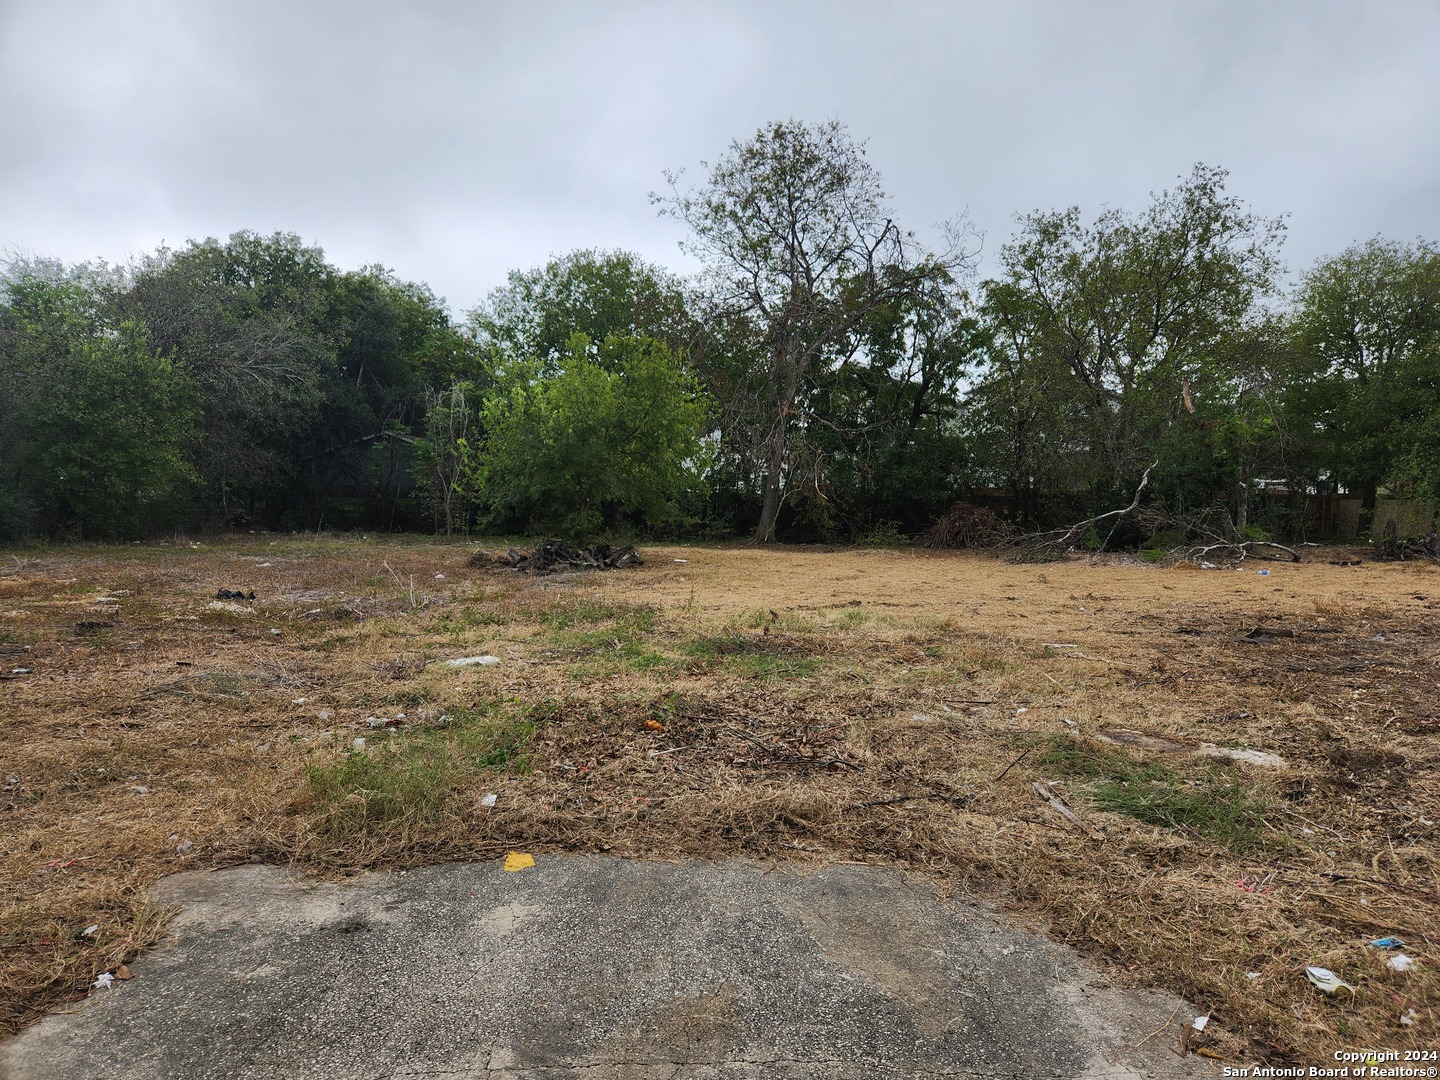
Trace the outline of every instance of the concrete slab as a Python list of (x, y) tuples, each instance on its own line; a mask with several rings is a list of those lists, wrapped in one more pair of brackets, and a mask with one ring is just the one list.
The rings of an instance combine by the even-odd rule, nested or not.
[(541, 857), (534, 868), (507, 874), (496, 864), (451, 864), (403, 874), (370, 874), (339, 885), (308, 880), (271, 866), (177, 875), (160, 884), (161, 895), (183, 907), (170, 939), (131, 965), (135, 977), (31, 1028), (0, 1049), (0, 1075), (9, 1080), (275, 1078), (395, 1080), (439, 1076), (477, 1080), (737, 1080), (757, 1077), (837, 1080), (923, 1077), (1128, 1078), (1209, 1076), (1203, 1062), (1174, 1055), (1174, 1031), (1142, 1042), (1178, 1010), (1174, 1030), (1195, 1014), (1175, 998), (1116, 990), (1071, 951), (978, 908), (943, 903), (929, 885), (886, 869), (840, 865), (805, 874), (747, 863), (660, 864), (609, 858)]

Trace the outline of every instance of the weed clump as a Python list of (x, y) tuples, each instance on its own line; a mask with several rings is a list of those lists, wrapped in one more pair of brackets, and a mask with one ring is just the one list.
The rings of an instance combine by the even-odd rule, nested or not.
[(1145, 823), (1189, 833), (1217, 842), (1233, 852), (1244, 853), (1264, 846), (1268, 804), (1227, 771), (1210, 765), (1192, 776), (1159, 762), (1134, 760), (1129, 754), (1062, 736), (1052, 736), (1037, 763), (1070, 777), (1089, 781), (1088, 794), (1096, 809), (1125, 815)]
[(489, 770), (526, 774), (530, 767), (529, 745), (537, 727), (528, 715), (490, 715), (472, 710), (452, 709), (444, 726), (395, 732), (362, 749), (347, 752), (337, 759), (305, 769), (301, 806), (315, 814), (312, 827), (317, 834), (337, 840), (398, 824), (425, 824), (439, 818), (463, 783)]

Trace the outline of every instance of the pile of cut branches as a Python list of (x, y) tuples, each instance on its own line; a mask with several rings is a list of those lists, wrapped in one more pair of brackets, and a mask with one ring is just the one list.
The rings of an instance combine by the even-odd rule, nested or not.
[(491, 566), (528, 573), (547, 573), (568, 570), (608, 570), (640, 565), (643, 561), (634, 545), (614, 549), (607, 544), (573, 547), (559, 540), (547, 538), (541, 541), (532, 552), (524, 553), (511, 549), (503, 555), (482, 551), (475, 554), (469, 561), (471, 566)]
[(1376, 557), (1383, 561), (1395, 561), (1416, 558), (1427, 558), (1434, 562), (1440, 562), (1440, 538), (1433, 530), (1422, 537), (1411, 537), (1404, 540), (1400, 539), (1396, 521), (1392, 518), (1384, 524), (1377, 546)]
[(1005, 533), (1004, 527), (991, 510), (960, 500), (921, 537), (921, 546), (940, 549), (967, 548), (988, 546), (1002, 539)]

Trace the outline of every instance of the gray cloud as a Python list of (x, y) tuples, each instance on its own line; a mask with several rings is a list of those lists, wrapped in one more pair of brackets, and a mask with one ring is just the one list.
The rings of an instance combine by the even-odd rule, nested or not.
[(702, 177), (701, 164), (773, 117), (845, 120), (884, 176), (899, 217), (920, 231), (967, 208), (986, 236), (987, 262), (1012, 233), (1015, 213), (1066, 206), (1136, 208), (1199, 160), (1231, 169), (1231, 190), (1263, 214), (1291, 214), (1287, 259), (1296, 269), (1368, 235), (1440, 237), (1440, 5), (1421, 0), (1366, 4), (1309, 2), (911, 3), (326, 3), (60, 2), (0, 0), (0, 246), (72, 259), (121, 259), (159, 244), (244, 229), (296, 231), (346, 267), (377, 261), (429, 283), (459, 311), (470, 307), (506, 274), (578, 246), (625, 247), (680, 269), (679, 226), (657, 217), (647, 198), (669, 167)]

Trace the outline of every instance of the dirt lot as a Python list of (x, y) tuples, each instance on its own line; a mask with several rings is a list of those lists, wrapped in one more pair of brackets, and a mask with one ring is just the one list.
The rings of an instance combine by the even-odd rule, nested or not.
[[(0, 566), (0, 812), (0, 1032), (76, 995), (162, 933), (165, 916), (146, 901), (153, 881), (173, 871), (261, 860), (337, 872), (529, 851), (601, 851), (644, 856), (716, 855), (897, 864), (931, 875), (952, 891), (1001, 903), (1112, 964), (1116, 979), (1167, 987), (1212, 1011), (1199, 1051), (1232, 1062), (1330, 1062), (1334, 1049), (1440, 1047), (1440, 873), (1436, 859), (1440, 569), (1412, 564), (1245, 563), (1239, 570), (1075, 562), (1015, 566), (977, 554), (651, 546), (641, 569), (535, 578), (467, 564), (475, 544), (251, 537), (219, 542), (14, 552)], [(1356, 988), (1328, 999), (1306, 982), (1306, 965), (1327, 966)], [(1415, 969), (1396, 973), (1368, 939), (1401, 936)], [(443, 661), (483, 655), (500, 662), (453, 667)]]

